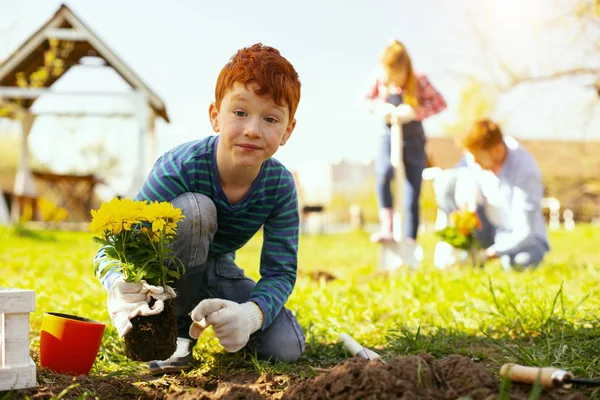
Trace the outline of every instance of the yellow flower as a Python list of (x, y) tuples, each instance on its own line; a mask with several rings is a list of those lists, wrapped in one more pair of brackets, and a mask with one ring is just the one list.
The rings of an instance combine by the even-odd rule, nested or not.
[(114, 235), (118, 235), (122, 230), (130, 231), (133, 225), (141, 223), (143, 219), (144, 208), (147, 203), (128, 199), (122, 199), (115, 198), (107, 202), (103, 202), (98, 210), (91, 210), (92, 218), (90, 225), (90, 229), (93, 233), (104, 237), (107, 231)]
[(123, 224), (123, 229), (129, 231), (134, 224), (140, 224), (144, 219), (144, 209), (146, 206), (146, 201), (134, 201), (130, 199), (124, 199), (120, 201), (118, 211), (118, 215)]
[(471, 235), (474, 229), (481, 229), (481, 223), (476, 213), (474, 212), (463, 210), (458, 210), (451, 213), (450, 218), (450, 222), (452, 226), (456, 227), (459, 233), (465, 236)]
[(113, 228), (115, 225), (116, 219), (116, 215), (112, 212), (110, 203), (103, 202), (98, 210), (91, 210), (92, 220), (90, 224), (90, 230), (95, 234), (105, 238), (105, 232), (108, 231), (113, 232)]
[(142, 229), (142, 233), (150, 238), (150, 240), (154, 242), (158, 242), (160, 239), (160, 235), (146, 227), (143, 227)]
[(164, 230), (166, 234), (175, 234), (176, 232), (177, 223), (184, 217), (182, 214), (181, 209), (175, 208), (171, 203), (165, 202), (154, 202), (147, 205), (144, 216), (147, 221), (152, 224), (152, 230), (158, 233)]
[(168, 253), (167, 247), (175, 238), (177, 223), (184, 217), (180, 209), (177, 209), (167, 202), (156, 202), (149, 204), (145, 201), (136, 201), (129, 199), (121, 200), (116, 198), (101, 204), (98, 210), (91, 210), (92, 220), (90, 224), (90, 229), (95, 235), (94, 240), (108, 246), (111, 250), (112, 257), (119, 262), (118, 268), (123, 274), (126, 281), (138, 281), (144, 279), (152, 285), (165, 285), (181, 274), (186, 269), (179, 260), (174, 273), (166, 267), (165, 260), (176, 259)]

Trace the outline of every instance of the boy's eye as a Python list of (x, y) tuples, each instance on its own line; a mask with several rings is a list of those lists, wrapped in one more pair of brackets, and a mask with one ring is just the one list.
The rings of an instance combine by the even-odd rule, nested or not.
[(266, 117), (264, 120), (269, 123), (275, 123), (278, 121), (275, 118), (271, 117)]
[(247, 115), (246, 114), (244, 111), (234, 111), (234, 114), (239, 117), (243, 117)]

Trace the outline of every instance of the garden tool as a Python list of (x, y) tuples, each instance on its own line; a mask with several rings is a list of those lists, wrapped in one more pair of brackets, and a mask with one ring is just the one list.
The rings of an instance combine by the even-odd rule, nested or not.
[(385, 271), (394, 271), (403, 265), (407, 265), (414, 269), (419, 268), (422, 258), (422, 248), (415, 243), (405, 240), (401, 213), (403, 208), (404, 200), (403, 192), (404, 186), (405, 176), (403, 160), (403, 145), (402, 122), (396, 118), (392, 118), (391, 123), (391, 162), (394, 169), (394, 179), (396, 186), (396, 190), (394, 196), (393, 240), (382, 241), (382, 245), (380, 257), (380, 268)]
[(514, 382), (534, 384), (537, 380), (543, 388), (561, 388), (568, 389), (574, 385), (596, 386), (600, 386), (600, 380), (576, 378), (569, 371), (551, 367), (538, 368), (540, 367), (528, 367), (509, 363), (502, 366), (500, 370), (500, 376), (509, 378)]
[(339, 336), (339, 340), (342, 341), (343, 345), (352, 355), (371, 360), (378, 360), (385, 364), (385, 362), (378, 354), (371, 350), (362, 346), (356, 341), (347, 333), (341, 333)]

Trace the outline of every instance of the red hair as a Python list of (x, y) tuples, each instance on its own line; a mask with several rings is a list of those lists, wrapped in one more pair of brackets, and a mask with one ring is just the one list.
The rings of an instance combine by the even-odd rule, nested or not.
[(255, 84), (259, 87), (254, 92), (259, 96), (268, 96), (279, 106), (287, 105), (290, 117), (290, 123), (293, 119), (300, 99), (300, 83), (298, 75), (291, 63), (281, 55), (277, 49), (257, 43), (249, 47), (240, 49), (223, 68), (218, 77), (215, 90), (215, 106), (220, 109), (221, 102), (227, 91), (231, 89), (236, 81), (248, 88), (248, 84)]
[(503, 135), (499, 126), (490, 119), (484, 118), (476, 121), (470, 131), (465, 136), (463, 139), (463, 145), (468, 151), (488, 150), (500, 143), (503, 143)]

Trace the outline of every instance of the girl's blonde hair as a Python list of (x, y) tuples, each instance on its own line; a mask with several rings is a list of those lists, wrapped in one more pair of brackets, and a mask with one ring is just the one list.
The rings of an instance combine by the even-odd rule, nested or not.
[[(418, 107), (418, 102), (416, 94), (417, 88), (417, 80), (412, 65), (411, 60), (405, 47), (402, 43), (397, 40), (393, 40), (385, 49), (380, 59), (385, 75), (386, 80), (388, 85), (393, 85), (402, 87), (403, 91), (403, 102), (414, 107)], [(406, 78), (404, 82), (393, 81), (398, 77), (394, 74), (401, 70), (406, 73)]]

